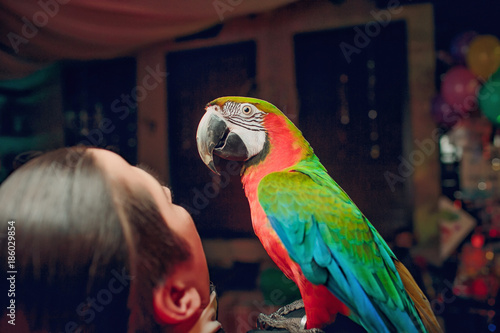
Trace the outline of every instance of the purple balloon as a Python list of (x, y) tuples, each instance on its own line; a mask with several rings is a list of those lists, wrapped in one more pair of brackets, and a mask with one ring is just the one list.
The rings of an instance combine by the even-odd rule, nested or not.
[(469, 49), (469, 45), (472, 41), (472, 40), (478, 36), (478, 33), (474, 31), (467, 31), (457, 35), (452, 41), (450, 48), (450, 52), (453, 58), (457, 64), (466, 64), (466, 57)]
[(446, 103), (441, 95), (438, 95), (433, 98), (431, 108), (431, 114), (434, 121), (441, 126), (448, 128), (453, 127), (458, 121), (464, 117), (464, 114), (458, 110), (453, 109), (453, 107)]

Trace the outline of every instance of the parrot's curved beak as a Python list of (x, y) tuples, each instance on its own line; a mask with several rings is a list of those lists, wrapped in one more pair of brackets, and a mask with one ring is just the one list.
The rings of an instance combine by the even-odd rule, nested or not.
[(224, 119), (220, 117), (217, 113), (208, 108), (207, 111), (200, 121), (197, 131), (196, 137), (198, 152), (203, 162), (215, 173), (219, 174), (214, 163), (213, 154), (228, 160), (243, 161), (248, 159), (248, 151), (242, 139), (236, 134), (230, 131)]

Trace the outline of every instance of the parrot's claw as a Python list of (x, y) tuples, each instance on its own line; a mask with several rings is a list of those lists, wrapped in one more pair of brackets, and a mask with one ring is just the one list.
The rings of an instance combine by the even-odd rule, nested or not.
[(284, 317), (294, 311), (299, 310), (304, 308), (303, 301), (300, 299), (280, 308), (275, 312), (269, 315), (259, 314), (257, 320), (257, 324), (258, 328), (262, 330), (266, 330), (274, 328), (285, 329), (291, 333), (325, 333), (320, 329), (315, 328), (311, 329), (305, 329), (306, 324), (307, 320), (305, 315), (301, 316), (294, 315)]
[(304, 304), (302, 299), (299, 299), (291, 303), (280, 308), (274, 313), (271, 315), (279, 315), (283, 316), (286, 315), (291, 312), (297, 310), (304, 308)]
[[(305, 330), (302, 324), (302, 318), (287, 318), (277, 315), (273, 314), (271, 315), (259, 314), (257, 321), (257, 327), (262, 330), (284, 329), (291, 333), (317, 333), (317, 332), (309, 330)], [(318, 331), (318, 333), (321, 332), (323, 331)]]

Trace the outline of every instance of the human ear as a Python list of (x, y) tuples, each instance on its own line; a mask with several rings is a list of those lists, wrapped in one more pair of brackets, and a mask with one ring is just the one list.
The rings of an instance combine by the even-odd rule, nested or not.
[(169, 280), (164, 284), (156, 288), (153, 292), (153, 302), (155, 315), (159, 322), (165, 324), (178, 324), (192, 318), (195, 313), (200, 309), (201, 303), (201, 296), (196, 288), (186, 285), (178, 280)]

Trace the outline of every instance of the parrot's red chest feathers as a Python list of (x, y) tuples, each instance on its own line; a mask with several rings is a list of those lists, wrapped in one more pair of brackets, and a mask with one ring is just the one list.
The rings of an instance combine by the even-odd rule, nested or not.
[(266, 155), (261, 161), (246, 168), (241, 179), (247, 195), (251, 192), (255, 192), (259, 182), (263, 177), (272, 172), (281, 171), (297, 163), (309, 153), (308, 145), (301, 144), (304, 138), (297, 140), (302, 137), (300, 132), (296, 133), (291, 127), (287, 119), (274, 114), (267, 114), (264, 121), (264, 125), (267, 130), (268, 143), (269, 149)]

